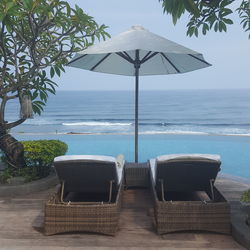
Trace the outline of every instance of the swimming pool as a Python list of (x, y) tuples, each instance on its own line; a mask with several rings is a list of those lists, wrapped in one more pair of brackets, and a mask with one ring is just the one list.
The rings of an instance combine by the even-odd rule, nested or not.
[[(202, 153), (217, 154), (221, 155), (222, 163), (222, 173), (225, 173), (250, 179), (250, 137), (244, 136), (216, 136), (194, 135), (170, 135), (139, 135), (139, 161), (144, 162), (159, 155), (178, 153)], [(67, 143), (69, 147), (67, 154), (93, 154), (110, 155), (115, 156), (122, 153), (127, 161), (134, 162), (134, 139), (133, 135), (65, 135), (56, 134), (50, 135), (14, 135), (17, 139), (22, 140), (51, 139), (58, 139)]]

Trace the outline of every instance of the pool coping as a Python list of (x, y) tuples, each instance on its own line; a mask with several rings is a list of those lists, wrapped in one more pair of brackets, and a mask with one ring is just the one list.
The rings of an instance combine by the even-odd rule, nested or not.
[(48, 176), (49, 177), (44, 178), (34, 181), (27, 183), (16, 185), (0, 185), (0, 197), (13, 197), (15, 196), (28, 194), (32, 193), (46, 190), (58, 184), (58, 179), (55, 173), (53, 173)]
[(250, 184), (250, 179), (238, 176), (230, 175), (232, 174), (223, 173), (219, 173), (219, 176), (223, 178), (232, 180), (246, 184)]

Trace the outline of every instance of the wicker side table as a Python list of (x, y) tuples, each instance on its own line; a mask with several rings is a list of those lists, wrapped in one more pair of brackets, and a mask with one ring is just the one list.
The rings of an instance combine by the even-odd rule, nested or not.
[(127, 188), (132, 187), (149, 187), (149, 167), (148, 163), (126, 163), (125, 166), (125, 184)]

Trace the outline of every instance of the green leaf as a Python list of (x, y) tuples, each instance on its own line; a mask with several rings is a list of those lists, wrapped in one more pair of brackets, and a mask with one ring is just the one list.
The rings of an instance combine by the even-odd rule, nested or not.
[[(6, 24), (6, 28), (9, 33), (13, 32), (12, 31), (12, 26), (8, 24)], [(12, 65), (13, 65), (13, 64), (12, 63)]]
[(41, 91), (40, 92), (40, 96), (41, 100), (45, 101), (46, 102), (47, 101), (47, 97), (45, 92)]
[(205, 20), (207, 23), (208, 21), (210, 25), (210, 29), (211, 29), (214, 23), (217, 19), (215, 14), (211, 15), (207, 18)]
[(197, 6), (194, 2), (193, 0), (184, 0), (183, 3), (187, 11), (191, 13), (196, 17), (199, 17), (200, 16), (200, 12)]
[(209, 31), (209, 26), (207, 24), (203, 24), (202, 31), (203, 35), (206, 35), (207, 31), (208, 29)]
[(59, 85), (55, 82), (49, 79), (48, 80), (47, 78), (46, 83), (52, 85), (53, 87), (53, 85), (57, 86)]
[(43, 105), (39, 103), (37, 102), (39, 101), (35, 101), (34, 103), (37, 108), (41, 111), (43, 111), (43, 106), (42, 108)]
[(6, 14), (2, 12), (2, 14), (0, 11), (0, 21), (2, 22), (4, 19), (6, 15)]
[(233, 24), (233, 21), (231, 19), (223, 18), (222, 17), (223, 22), (227, 24)]
[(61, 73), (59, 68), (60, 67), (56, 66), (54, 68), (57, 75), (60, 77)]
[(233, 11), (229, 9), (223, 9), (222, 12), (221, 16), (224, 17), (232, 13), (233, 13)]
[(221, 26), (222, 22), (220, 20), (218, 23), (218, 28), (221, 33), (222, 31), (222, 24)]
[(190, 37), (194, 34), (195, 28), (193, 25), (192, 27), (190, 27), (188, 28), (187, 35), (191, 36)]
[(198, 37), (198, 28), (196, 27), (194, 31), (195, 36)]
[(51, 78), (53, 78), (55, 74), (55, 71), (53, 67), (51, 67), (50, 70), (50, 74)]
[(221, 26), (222, 30), (226, 32), (227, 30), (227, 28), (224, 22), (221, 21)]
[(242, 22), (243, 24), (243, 28), (245, 29), (248, 23), (248, 21), (244, 21)]
[(222, 1), (220, 6), (224, 8), (226, 6), (228, 6), (232, 4), (235, 0), (224, 0)]
[(65, 70), (62, 64), (58, 65), (58, 66), (62, 72), (63, 71), (65, 74)]
[(219, 27), (219, 22), (216, 22), (214, 27), (214, 31), (217, 32)]
[(46, 91), (50, 92), (50, 93), (55, 95), (56, 93), (54, 90), (47, 88), (46, 87)]
[(40, 75), (43, 80), (46, 76), (46, 71), (44, 70), (43, 69)]
[(35, 113), (39, 115), (41, 115), (41, 109), (34, 103), (32, 103), (32, 108), (34, 112)]
[(35, 101), (36, 104), (39, 104), (44, 106), (46, 104), (44, 102), (40, 101)]
[(35, 100), (36, 99), (38, 95), (37, 91), (35, 91), (32, 96), (32, 100)]
[(185, 12), (185, 8), (183, 0), (177, 0), (179, 1), (173, 0), (170, 0), (166, 1), (162, 1), (163, 11), (167, 13), (172, 15), (172, 20), (175, 25), (177, 21), (184, 12)]
[(13, 2), (8, 2), (6, 5), (6, 13), (16, 4)]
[(228, 1), (226, 0), (221, 1), (221, 5), (220, 3), (221, 8), (223, 8), (228, 5)]
[(27, 10), (31, 10), (32, 8), (32, 0), (22, 0), (24, 6)]

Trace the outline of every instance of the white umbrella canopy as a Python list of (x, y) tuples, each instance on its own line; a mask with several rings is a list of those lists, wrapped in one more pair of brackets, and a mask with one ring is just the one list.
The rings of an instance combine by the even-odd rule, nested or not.
[(131, 29), (116, 36), (108, 40), (101, 42), (86, 49), (76, 54), (76, 55), (68, 65), (69, 66), (75, 67), (92, 71), (120, 75), (135, 76), (136, 80), (135, 105), (135, 162), (138, 162), (138, 103), (139, 81), (139, 75), (159, 75), (176, 74), (188, 72), (211, 66), (212, 65), (205, 61), (202, 54), (185, 47), (148, 31), (141, 26), (132, 26)]

